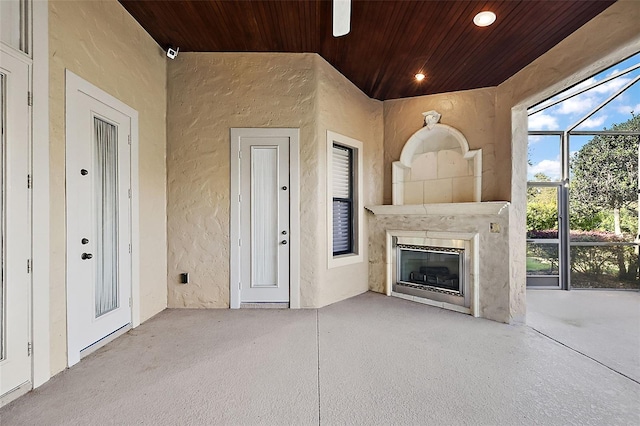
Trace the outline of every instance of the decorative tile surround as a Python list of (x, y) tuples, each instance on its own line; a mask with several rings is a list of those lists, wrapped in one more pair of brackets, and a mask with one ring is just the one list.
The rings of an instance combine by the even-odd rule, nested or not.
[(508, 202), (484, 202), (482, 203), (458, 203), (394, 206), (368, 206), (369, 248), (369, 272), (370, 288), (375, 291), (391, 295), (391, 237), (395, 235), (421, 235), (427, 238), (450, 239), (462, 239), (470, 242), (471, 283), (473, 290), (471, 307), (467, 310), (426, 299), (414, 300), (448, 309), (469, 313), (476, 316), (507, 323), (509, 322), (509, 264), (506, 260), (509, 255), (509, 210), (510, 206)]

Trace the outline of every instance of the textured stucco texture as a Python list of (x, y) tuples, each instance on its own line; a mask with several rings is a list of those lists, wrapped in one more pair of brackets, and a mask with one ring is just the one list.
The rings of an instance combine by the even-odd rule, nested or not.
[[(301, 258), (300, 298), (302, 307), (318, 307), (368, 290), (366, 256), (360, 264), (339, 268), (340, 272), (327, 272), (326, 167), (326, 129), (363, 141), (365, 174), (371, 177), (365, 184), (365, 202), (374, 201), (382, 186), (381, 174), (375, 170), (381, 163), (382, 137), (382, 104), (368, 98), (316, 54), (206, 53), (186, 53), (169, 65), (168, 76), (168, 242), (168, 303), (170, 307), (208, 308), (229, 306), (230, 222), (230, 129), (236, 127), (300, 128), (300, 196), (301, 245), (304, 249)], [(178, 283), (181, 272), (190, 272), (190, 283), (185, 285)]]
[(50, 107), (50, 141), (51, 241), (50, 293), (51, 375), (66, 367), (66, 328), (65, 253), (66, 249), (65, 212), (65, 68), (69, 70), (137, 110), (139, 114), (139, 189), (140, 211), (140, 288), (141, 320), (146, 320), (166, 307), (166, 182), (165, 161), (166, 139), (165, 125), (166, 105), (166, 61), (162, 50), (116, 0), (101, 1), (49, 1)]
[[(301, 219), (308, 226), (300, 237), (307, 256), (313, 258), (318, 231), (308, 225), (317, 221), (315, 207), (319, 186), (317, 169), (318, 149), (314, 118), (316, 108), (313, 54), (245, 54), (223, 53), (185, 53), (169, 65), (168, 80), (168, 210), (168, 303), (170, 307), (211, 308), (229, 306), (230, 252), (229, 232), (230, 218), (230, 129), (236, 127), (275, 127), (300, 129), (301, 185)], [(315, 261), (302, 262), (302, 286), (318, 274)], [(300, 299), (303, 305), (313, 305), (313, 297), (303, 291)], [(190, 283), (186, 285), (178, 283), (181, 272), (190, 272)]]
[(368, 246), (369, 236), (366, 222), (368, 218), (365, 213), (362, 240), (362, 262), (328, 269), (328, 258), (331, 250), (328, 246), (327, 205), (328, 200), (326, 189), (327, 176), (326, 159), (328, 142), (326, 137), (329, 130), (363, 142), (363, 196), (358, 207), (363, 210), (365, 205), (373, 205), (382, 203), (383, 175), (382, 171), (383, 149), (383, 102), (370, 99), (322, 58), (318, 56), (316, 60), (316, 72), (318, 88), (317, 98), (318, 102), (317, 120), (318, 138), (321, 142), (318, 166), (322, 186), (319, 199), (319, 224), (321, 237), (317, 243), (322, 248), (320, 259), (321, 265), (319, 278), (316, 283), (319, 290), (319, 298), (316, 306), (324, 306), (369, 290), (368, 273)]

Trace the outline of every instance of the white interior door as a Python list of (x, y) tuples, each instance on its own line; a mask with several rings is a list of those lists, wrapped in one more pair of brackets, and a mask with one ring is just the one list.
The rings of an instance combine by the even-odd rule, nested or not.
[(67, 290), (69, 366), (78, 362), (82, 351), (100, 344), (103, 339), (118, 330), (131, 324), (131, 269), (130, 176), (131, 170), (130, 151), (131, 117), (81, 91), (67, 94), (66, 183), (67, 187)]
[(289, 137), (241, 137), (240, 142), (240, 263), (240, 300), (245, 303), (276, 302), (289, 302), (290, 298), (290, 243), (290, 234), (289, 141)]
[(28, 261), (30, 253), (29, 201), (27, 184), (29, 149), (29, 109), (27, 100), (28, 88), (28, 65), (2, 51), (0, 63), (0, 111), (2, 134), (0, 154), (0, 209), (1, 213), (0, 232), (1, 242), (0, 246), (2, 266), (0, 290), (0, 396), (31, 380), (31, 369), (29, 343), (29, 288)]

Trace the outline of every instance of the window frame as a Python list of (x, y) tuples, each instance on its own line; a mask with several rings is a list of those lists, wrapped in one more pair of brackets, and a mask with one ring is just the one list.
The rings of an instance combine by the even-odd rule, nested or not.
[[(355, 198), (354, 195), (354, 179), (355, 181), (354, 156), (355, 152), (354, 148), (334, 142), (332, 144), (332, 155), (334, 149), (342, 149), (348, 152), (348, 168), (349, 172), (348, 193), (348, 198), (339, 198), (332, 195), (332, 219), (333, 217), (333, 203), (337, 202), (347, 203), (348, 209), (348, 222), (349, 226), (348, 233), (348, 246), (346, 250), (336, 252), (334, 246), (334, 240), (332, 239), (331, 249), (334, 257), (339, 256), (353, 254), (355, 246), (354, 239), (355, 235), (354, 224), (355, 226), (354, 211)], [(333, 238), (333, 226), (330, 230)], [(333, 170), (332, 166), (331, 173)]]
[[(365, 245), (363, 242), (364, 232), (363, 177), (363, 142), (331, 131), (327, 131), (326, 191), (327, 215), (327, 260), (329, 269), (362, 262)], [(350, 192), (351, 198), (351, 246), (349, 252), (339, 252), (334, 254), (333, 249), (333, 155), (334, 144), (351, 150), (350, 166), (351, 170)]]

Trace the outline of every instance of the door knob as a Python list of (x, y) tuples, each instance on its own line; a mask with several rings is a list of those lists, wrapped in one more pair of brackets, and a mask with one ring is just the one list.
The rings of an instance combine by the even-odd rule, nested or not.
[(286, 240), (282, 240), (281, 243), (281, 244), (286, 245), (287, 243), (287, 241)]
[(88, 244), (89, 242), (90, 241), (86, 238), (82, 238), (81, 243), (84, 245)]
[(82, 259), (83, 260), (92, 259), (93, 255), (90, 253), (82, 253), (81, 257)]

